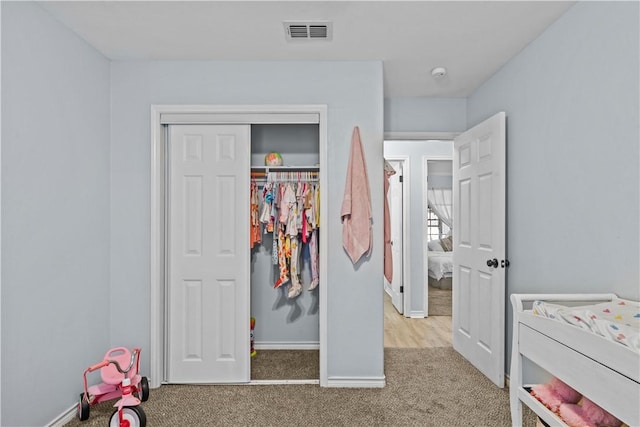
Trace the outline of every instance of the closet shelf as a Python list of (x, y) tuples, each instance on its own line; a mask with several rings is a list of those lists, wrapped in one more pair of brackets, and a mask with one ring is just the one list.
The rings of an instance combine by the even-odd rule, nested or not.
[(285, 172), (306, 171), (319, 171), (320, 168), (318, 164), (313, 166), (251, 166), (251, 171), (278, 172)]

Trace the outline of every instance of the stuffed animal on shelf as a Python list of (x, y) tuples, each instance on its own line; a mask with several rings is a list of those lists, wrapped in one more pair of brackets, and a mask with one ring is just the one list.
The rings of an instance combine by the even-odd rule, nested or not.
[(561, 404), (566, 403), (575, 404), (579, 402), (582, 396), (576, 391), (563, 382), (554, 377), (547, 383), (534, 385), (531, 390), (531, 395), (532, 395), (554, 413), (558, 413)]
[(282, 166), (283, 164), (283, 160), (280, 153), (276, 152), (271, 152), (266, 154), (265, 159), (265, 166)]
[(572, 427), (620, 427), (623, 423), (612, 415), (585, 397), (582, 400), (579, 404), (564, 403), (560, 405), (559, 414), (565, 423)]

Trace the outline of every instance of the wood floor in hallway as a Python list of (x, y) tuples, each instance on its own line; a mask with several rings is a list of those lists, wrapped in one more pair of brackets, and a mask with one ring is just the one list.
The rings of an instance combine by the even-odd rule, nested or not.
[(388, 294), (384, 291), (384, 346), (387, 348), (421, 348), (452, 347), (452, 329), (451, 316), (432, 316), (425, 318), (413, 319), (415, 318), (407, 318), (397, 312), (392, 303)]

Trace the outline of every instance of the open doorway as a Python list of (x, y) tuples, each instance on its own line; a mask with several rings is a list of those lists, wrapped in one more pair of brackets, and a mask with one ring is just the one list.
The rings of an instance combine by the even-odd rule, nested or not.
[(427, 298), (428, 316), (452, 316), (453, 249), (453, 203), (452, 188), (453, 178), (452, 159), (432, 159), (425, 157), (426, 176), (425, 195), (426, 203), (423, 207), (423, 216), (425, 220), (425, 233), (424, 246), (427, 250)]
[[(402, 244), (402, 275), (397, 278), (401, 280), (403, 303), (403, 311), (398, 310), (394, 304), (391, 283), (385, 280), (384, 309), (385, 331), (384, 340), (386, 348), (419, 348), (452, 347), (452, 316), (428, 316), (427, 238), (424, 212), (427, 205), (427, 169), (428, 165), (424, 159), (447, 160), (451, 163), (453, 152), (453, 141), (448, 139), (437, 140), (425, 138), (420, 140), (385, 140), (384, 157), (394, 168), (402, 171), (400, 194), (395, 196), (391, 185), (387, 200), (390, 207), (390, 225), (401, 224), (401, 236), (392, 235), (392, 254), (395, 258), (400, 240)], [(393, 283), (396, 279), (396, 267), (398, 260), (393, 259)], [(401, 169), (390, 160), (404, 159)], [(398, 198), (401, 194), (403, 203), (398, 203)], [(392, 175), (396, 180), (400, 181), (399, 177)], [(403, 208), (394, 208), (394, 204)]]
[[(408, 277), (404, 277), (404, 287), (411, 290), (411, 299), (407, 302), (408, 296), (405, 291), (405, 317), (394, 316), (393, 320), (401, 319), (410, 329), (400, 329), (400, 333), (420, 330), (421, 326), (409, 318), (424, 317), (428, 320), (442, 318), (449, 319), (454, 349), (473, 364), (499, 387), (504, 385), (505, 301), (505, 271), (508, 266), (505, 250), (506, 138), (506, 114), (501, 112), (459, 135), (454, 135), (452, 140), (393, 140), (389, 137), (384, 143), (384, 155), (408, 155), (412, 164), (412, 176), (413, 190), (410, 195), (410, 209), (407, 230), (404, 236), (412, 255), (404, 260), (411, 264)], [(455, 272), (452, 295), (452, 316), (428, 316), (429, 295), (428, 280), (428, 244), (425, 209), (428, 204), (428, 169), (430, 160), (452, 160), (453, 218), (453, 268)], [(385, 310), (385, 348), (389, 334), (399, 334), (392, 326)], [(420, 344), (425, 345), (424, 337), (418, 337)]]

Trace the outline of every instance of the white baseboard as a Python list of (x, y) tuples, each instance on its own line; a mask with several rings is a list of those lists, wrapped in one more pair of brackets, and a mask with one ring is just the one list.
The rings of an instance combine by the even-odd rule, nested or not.
[(407, 317), (412, 318), (423, 318), (427, 317), (425, 312), (423, 311), (410, 311), (407, 316)]
[(386, 383), (385, 376), (380, 377), (330, 377), (327, 383), (327, 387), (344, 388), (381, 388), (385, 387)]
[(254, 344), (254, 348), (257, 350), (317, 350), (321, 347), (318, 341), (297, 341), (293, 342), (281, 341), (256, 341)]
[(69, 408), (65, 411), (59, 415), (53, 420), (50, 423), (46, 424), (46, 427), (61, 427), (65, 425), (71, 421), (76, 417), (77, 404), (75, 404)]

